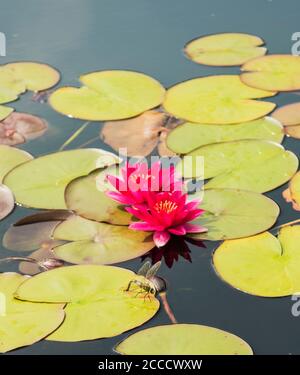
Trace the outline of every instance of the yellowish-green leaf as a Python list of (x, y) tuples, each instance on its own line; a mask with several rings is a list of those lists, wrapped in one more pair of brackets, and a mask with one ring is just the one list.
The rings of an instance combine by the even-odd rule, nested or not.
[(14, 168), (19, 165), (33, 158), (31, 155), (25, 151), (19, 149), (4, 145), (0, 145), (0, 182), (2, 182), (5, 175)]
[(268, 297), (278, 297), (290, 295), (300, 291), (300, 276), (299, 272), (300, 264), (300, 253), (299, 249), (300, 233), (300, 226), (288, 226), (281, 229), (277, 238), (267, 231), (263, 233), (255, 236), (246, 238), (226, 241), (215, 251), (213, 259), (216, 270), (222, 278), (224, 280), (234, 287), (240, 290), (254, 295)]
[(262, 98), (274, 95), (275, 93), (252, 88), (244, 84), (237, 75), (221, 75), (217, 76), (212, 76), (197, 78), (175, 85), (168, 90), (163, 104), (166, 111), (175, 116), (191, 122), (215, 124), (228, 124), (239, 123), (253, 120), (261, 117), (267, 114), (273, 110), (275, 106), (274, 103), (252, 100), (256, 98)]
[(300, 57), (291, 55), (269, 55), (254, 59), (244, 64), (241, 69), (245, 72), (241, 76), (241, 80), (246, 84), (252, 87), (265, 90), (276, 91), (291, 91), (300, 89)]
[(0, 105), (0, 121), (1, 121), (7, 117), (12, 113), (14, 109), (12, 108)]
[(215, 328), (207, 326), (192, 324), (176, 324), (174, 325), (157, 326), (140, 331), (130, 336), (116, 346), (115, 350), (121, 354), (132, 355), (253, 355), (251, 347), (242, 339), (228, 332)]
[(193, 235), (194, 238), (210, 240), (220, 240), (238, 238), (254, 235), (270, 228), (276, 221), (279, 214), (279, 208), (277, 204), (269, 198), (257, 193), (247, 191), (227, 189), (209, 189), (204, 191), (203, 200), (200, 207), (205, 210), (204, 214), (193, 222), (203, 226), (209, 230), (207, 232)]
[(71, 182), (67, 187), (65, 193), (65, 199), (68, 209), (85, 218), (93, 220), (107, 222), (112, 224), (125, 225), (130, 223), (131, 215), (118, 203), (106, 195), (106, 192), (113, 189), (111, 185), (105, 180), (107, 174), (113, 174), (114, 168), (113, 167), (102, 170), (94, 171), (90, 175), (78, 178)]
[(1, 273), (0, 279), (0, 352), (6, 352), (21, 347), (33, 344), (47, 336), (51, 333), (61, 324), (64, 319), (64, 314), (63, 305), (59, 304), (33, 303), (20, 301), (13, 298), (14, 293), (21, 283), (29, 278), (15, 273)]
[(83, 218), (78, 216), (73, 216), (60, 224), (54, 229), (53, 237), (58, 240), (73, 241), (57, 247), (54, 250), (56, 257), (73, 264), (114, 264), (136, 258), (151, 250), (155, 246), (152, 240), (152, 236), (148, 232), (134, 231), (126, 226), (114, 225), (92, 221)]
[[(39, 91), (48, 89), (52, 87), (57, 84), (60, 78), (60, 74), (57, 70), (50, 66), (46, 64), (33, 62), (17, 62), (11, 63), (5, 65), (1, 68), (3, 72), (7, 74), (8, 77), (13, 77), (13, 86), (11, 85), (14, 91), (19, 91), (18, 94), (22, 93), (26, 89), (32, 91)], [(1, 75), (0, 77), (0, 83), (1, 81)]]
[(139, 115), (145, 111), (160, 105), (163, 100), (165, 90), (158, 81), (144, 74), (130, 71), (113, 70), (111, 71), (100, 71), (87, 74), (80, 77), (80, 81), (84, 85), (80, 88), (70, 87), (65, 87), (57, 89), (49, 98), (49, 103), (55, 110), (70, 117), (88, 120), (114, 120), (123, 119)]
[(197, 63), (214, 66), (231, 66), (240, 65), (251, 59), (264, 55), (267, 50), (265, 47), (260, 47), (265, 43), (262, 39), (254, 35), (239, 33), (223, 33), (219, 34), (214, 34), (200, 37), (189, 42), (185, 47), (185, 52), (188, 58)]
[(138, 277), (142, 282), (147, 282), (143, 277), (135, 275), (132, 271), (116, 267), (96, 265), (79, 265), (59, 268), (36, 275), (22, 284), (17, 291), (18, 298), (34, 302), (67, 302), (68, 304), (65, 309), (66, 318), (63, 324), (46, 339), (56, 341), (76, 341), (89, 340), (115, 336), (141, 325), (153, 317), (159, 308), (159, 301), (154, 297), (144, 300), (143, 292), (137, 296), (137, 290), (126, 292), (125, 290), (130, 281)]
[(119, 162), (119, 158), (115, 155), (100, 149), (83, 149), (79, 150), (74, 150), (59, 152), (40, 157), (19, 166), (9, 173), (5, 178), (5, 184), (10, 187), (14, 194), (17, 202), (22, 205), (36, 208), (55, 209), (66, 209), (64, 194), (66, 186), (74, 179), (80, 176), (86, 175), (95, 169), (114, 164)]
[(182, 171), (183, 176), (187, 178), (201, 176), (204, 161), (204, 179), (211, 179), (205, 184), (206, 188), (230, 188), (247, 190), (259, 192), (265, 192), (274, 189), (289, 180), (296, 173), (298, 166), (298, 158), (291, 152), (286, 150), (280, 145), (273, 142), (261, 140), (242, 140), (236, 141), (213, 144), (201, 147), (184, 156), (182, 160), (178, 165), (178, 170)]
[(201, 124), (193, 123), (185, 123), (177, 127), (168, 134), (167, 141), (167, 146), (173, 151), (180, 154), (186, 154), (199, 147), (214, 143), (231, 141), (245, 139), (263, 139), (281, 143), (284, 136), (283, 128), (278, 121), (270, 117), (263, 117), (263, 118), (249, 122), (224, 126), (224, 125)]

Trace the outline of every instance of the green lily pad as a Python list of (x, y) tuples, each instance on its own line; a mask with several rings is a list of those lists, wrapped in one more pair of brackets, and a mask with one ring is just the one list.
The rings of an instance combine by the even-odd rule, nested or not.
[(270, 228), (276, 221), (279, 214), (279, 207), (273, 200), (261, 194), (247, 191), (228, 189), (208, 189), (204, 191), (201, 207), (205, 212), (197, 219), (194, 222), (203, 226), (208, 229), (208, 232), (191, 235), (195, 238), (210, 240), (219, 240), (239, 238), (254, 235)]
[(113, 264), (125, 261), (139, 257), (149, 251), (155, 246), (152, 240), (152, 236), (148, 232), (136, 231), (130, 229), (126, 226), (114, 225), (92, 221), (83, 218), (78, 216), (74, 216), (59, 224), (55, 229), (53, 235), (54, 239), (58, 240), (73, 241), (57, 247), (53, 250), (56, 257), (73, 264)]
[(17, 79), (13, 72), (11, 70), (6, 68), (6, 66), (0, 66), (0, 104), (7, 103), (16, 100), (20, 94), (26, 91), (26, 87), (23, 81), (19, 79)]
[(87, 174), (96, 169), (119, 162), (119, 158), (115, 155), (99, 149), (83, 149), (79, 150), (74, 150), (59, 152), (40, 157), (17, 167), (5, 177), (5, 184), (10, 187), (14, 194), (17, 202), (22, 205), (35, 208), (54, 209), (66, 209), (64, 195), (65, 189), (69, 182), (76, 178)]
[(234, 240), (230, 240), (223, 242), (214, 253), (213, 259), (216, 270), (223, 280), (227, 282), (234, 287), (244, 292), (259, 296), (268, 297), (278, 297), (290, 295), (299, 292), (300, 288), (300, 276), (299, 272), (300, 262), (299, 242), (300, 240), (300, 226), (288, 226), (281, 229), (277, 238), (270, 233), (266, 232), (252, 237)]
[(13, 195), (9, 189), (4, 185), (0, 184), (0, 220), (1, 220), (10, 214), (14, 207), (14, 199)]
[(193, 123), (185, 123), (177, 127), (168, 134), (167, 139), (167, 146), (173, 151), (180, 154), (186, 154), (199, 147), (209, 144), (221, 142), (225, 142), (244, 139), (263, 139), (281, 143), (284, 136), (283, 128), (280, 123), (280, 122), (270, 117), (263, 117), (263, 118), (249, 122), (224, 126), (224, 125), (201, 124)]
[[(13, 77), (12, 84), (9, 86), (16, 92), (17, 90), (19, 94), (26, 90), (35, 91), (39, 91), (48, 89), (52, 87), (57, 84), (60, 78), (60, 74), (57, 70), (50, 66), (46, 64), (33, 62), (16, 62), (12, 63), (9, 63), (1, 67), (2, 75), (7, 74), (8, 77)], [(1, 74), (0, 76), (0, 83), (1, 81)]]
[(91, 220), (107, 222), (112, 224), (125, 225), (129, 224), (131, 220), (131, 215), (118, 203), (106, 195), (107, 191), (112, 189), (112, 186), (108, 183), (105, 180), (107, 174), (114, 174), (113, 167), (102, 170), (92, 172), (90, 175), (78, 178), (73, 181), (67, 186), (65, 194), (65, 199), (68, 209), (73, 211), (78, 215)]
[[(242, 140), (236, 141), (213, 144), (201, 147), (187, 154), (178, 165), (178, 170), (182, 170), (182, 175), (187, 178), (201, 176), (203, 171), (202, 164), (204, 159), (204, 178), (210, 180), (205, 184), (206, 188), (228, 188), (248, 190), (262, 193), (274, 189), (289, 180), (296, 173), (298, 166), (298, 158), (291, 152), (286, 150), (280, 145), (273, 142), (261, 140)], [(198, 159), (199, 156), (204, 157), (203, 161)]]
[(297, 211), (300, 211), (300, 172), (297, 172), (290, 181), (289, 184), (288, 188), (282, 193), (283, 197), (288, 203), (292, 203), (293, 209)]
[(126, 331), (139, 326), (153, 317), (159, 309), (159, 301), (155, 298), (145, 299), (142, 294), (137, 296), (135, 291), (124, 292), (128, 284), (133, 279), (139, 278), (142, 282), (146, 281), (143, 277), (135, 275), (132, 271), (116, 267), (96, 265), (79, 265), (59, 268), (36, 275), (24, 282), (16, 292), (17, 298), (33, 302), (68, 303), (65, 308), (66, 318), (64, 322), (54, 333), (47, 337), (48, 340), (59, 341), (75, 341), (90, 340), (116, 336)]
[(240, 65), (251, 59), (264, 55), (267, 50), (265, 47), (260, 47), (265, 43), (262, 39), (254, 35), (239, 33), (221, 33), (219, 34), (207, 35), (190, 41), (185, 47), (185, 52), (188, 58), (197, 63), (214, 66), (231, 66)]
[(0, 121), (1, 121), (10, 115), (14, 110), (13, 108), (8, 107), (0, 105)]
[(133, 334), (116, 346), (115, 350), (120, 354), (133, 355), (253, 355), (251, 347), (242, 339), (228, 332), (215, 328), (207, 326), (192, 324), (175, 324), (173, 325), (168, 325), (152, 327)]
[(14, 168), (19, 165), (33, 158), (30, 154), (22, 150), (8, 146), (4, 145), (0, 145), (0, 182), (2, 182), (5, 175)]
[(166, 111), (175, 116), (191, 122), (214, 124), (230, 124), (250, 121), (264, 116), (270, 112), (275, 108), (275, 104), (268, 102), (252, 100), (256, 98), (263, 98), (275, 95), (275, 92), (270, 92), (252, 88), (244, 84), (237, 75), (219, 75), (217, 76), (212, 76), (197, 78), (180, 83), (170, 88), (167, 92), (163, 105)]
[(163, 100), (165, 90), (159, 82), (152, 78), (144, 74), (131, 71), (112, 70), (110, 71), (102, 71), (86, 74), (80, 77), (80, 81), (84, 85), (80, 88), (72, 87), (63, 87), (58, 89), (50, 95), (49, 100), (50, 105), (57, 111), (70, 117), (88, 120), (115, 120), (128, 118), (139, 115), (145, 111), (160, 105)]
[(28, 279), (28, 277), (13, 273), (1, 273), (0, 277), (0, 351), (1, 353), (32, 344), (39, 341), (47, 336), (60, 326), (64, 319), (64, 312), (62, 304), (33, 303), (20, 301), (13, 298), (14, 293), (21, 283)]
[(270, 55), (257, 58), (246, 62), (241, 68), (244, 73), (241, 74), (241, 81), (254, 88), (273, 91), (291, 91), (300, 89), (300, 57), (291, 55)]

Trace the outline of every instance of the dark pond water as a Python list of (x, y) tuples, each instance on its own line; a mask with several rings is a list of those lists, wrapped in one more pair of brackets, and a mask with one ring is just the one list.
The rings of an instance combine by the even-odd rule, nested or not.
[[(29, 60), (47, 62), (62, 71), (62, 84), (76, 84), (79, 74), (95, 70), (121, 68), (141, 71), (156, 78), (167, 87), (177, 82), (202, 75), (238, 72), (238, 68), (216, 68), (200, 66), (183, 57), (182, 48), (187, 41), (202, 34), (232, 31), (254, 33), (265, 39), (270, 53), (291, 53), (291, 35), (300, 30), (300, 0), (181, 0), (54, 0), (50, 2), (37, 0), (2, 0), (0, 6), (0, 26), (7, 38), (7, 57), (0, 57), (1, 63), (18, 60)], [(169, 300), (179, 322), (210, 325), (229, 331), (242, 337), (252, 346), (256, 354), (300, 354), (300, 319), (291, 315), (291, 298), (260, 298), (241, 293), (222, 282), (215, 273), (211, 264), (211, 255), (218, 243), (206, 243), (206, 249), (191, 246), (192, 264), (182, 258), (170, 269), (164, 264), (160, 274), (169, 281)], [(34, 103), (31, 99), (31, 94), (27, 94), (14, 104), (17, 110), (40, 115), (49, 121), (50, 128), (46, 136), (29, 143), (23, 147), (35, 156), (57, 151), (60, 146), (78, 127), (82, 122), (66, 118), (58, 114), (45, 104)], [(112, 347), (128, 334), (116, 338), (80, 343), (65, 343), (43, 342), (16, 351), (11, 354), (113, 354)], [(283, 186), (268, 195), (281, 205), (281, 215), (278, 222), (283, 223), (297, 218), (297, 214), (281, 198)], [(10, 216), (0, 223), (0, 236), (15, 221), (31, 212), (19, 207)], [(98, 134), (99, 124), (94, 123), (71, 146), (75, 147)], [(280, 105), (299, 100), (299, 96), (291, 93), (278, 95), (274, 100)], [(152, 321), (143, 326), (148, 327), (170, 322), (162, 309)], [(284, 146), (299, 155), (300, 141), (285, 139)], [(122, 266), (137, 270), (141, 260), (124, 262)], [(1, 248), (1, 258), (12, 254)], [(99, 140), (90, 145), (106, 148)], [(0, 270), (13, 270), (7, 267)]]

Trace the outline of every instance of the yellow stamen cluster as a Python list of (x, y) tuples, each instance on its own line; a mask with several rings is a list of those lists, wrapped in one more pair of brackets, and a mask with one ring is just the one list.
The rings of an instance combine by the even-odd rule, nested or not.
[(174, 202), (169, 200), (165, 200), (163, 201), (158, 202), (154, 205), (154, 209), (159, 213), (163, 211), (164, 212), (168, 214), (174, 211), (178, 208), (178, 205)]

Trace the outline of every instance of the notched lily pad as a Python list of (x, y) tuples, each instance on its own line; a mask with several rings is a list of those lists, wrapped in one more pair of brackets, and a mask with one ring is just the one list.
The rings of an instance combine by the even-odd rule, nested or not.
[(241, 239), (225, 241), (214, 253), (213, 259), (216, 270), (221, 277), (232, 286), (244, 292), (259, 296), (268, 297), (276, 297), (287, 296), (299, 292), (300, 288), (300, 277), (299, 273), (300, 261), (299, 243), (300, 239), (300, 226), (288, 226), (282, 228), (279, 233), (278, 238), (267, 232), (251, 237)]
[(134, 231), (125, 226), (107, 224), (88, 220), (78, 216), (73, 216), (68, 219), (57, 226), (54, 231), (53, 235), (54, 239), (58, 240), (73, 241), (66, 244), (59, 246), (54, 249), (54, 255), (58, 258), (73, 264), (114, 264), (136, 258), (146, 253), (155, 246), (149, 233), (140, 231)]
[(168, 148), (176, 153), (183, 154), (189, 153), (199, 147), (210, 144), (215, 143), (232, 141), (244, 139), (263, 139), (281, 143), (284, 136), (283, 128), (278, 120), (268, 117), (263, 117), (263, 118), (249, 122), (224, 126), (224, 125), (201, 124), (193, 123), (185, 123), (177, 127), (168, 134), (166, 142)]
[(13, 145), (20, 144), (30, 140), (34, 139), (43, 135), (46, 131), (48, 126), (46, 121), (36, 116), (25, 113), (14, 112), (4, 120), (5, 121), (0, 122), (0, 144)]
[(144, 74), (131, 71), (113, 70), (109, 71), (100, 71), (87, 74), (80, 77), (80, 81), (84, 86), (79, 88), (73, 87), (63, 87), (58, 89), (49, 96), (49, 104), (57, 111), (70, 117), (94, 121), (116, 120), (130, 118), (138, 115), (161, 104), (165, 91), (161, 84), (151, 77)]
[(30, 154), (25, 151), (5, 145), (0, 145), (0, 182), (2, 182), (5, 175), (14, 168), (19, 165), (33, 158)]
[(106, 195), (107, 191), (112, 189), (112, 187), (106, 180), (106, 174), (113, 174), (117, 171), (113, 167), (102, 170), (93, 171), (90, 175), (73, 180), (67, 187), (65, 193), (65, 199), (68, 209), (85, 218), (101, 222), (107, 222), (112, 224), (125, 225), (129, 224), (131, 220), (131, 216), (128, 212), (124, 210), (124, 207)]
[(253, 120), (261, 117), (269, 113), (275, 108), (275, 104), (269, 102), (252, 100), (258, 98), (263, 98), (275, 95), (275, 92), (265, 91), (252, 88), (244, 84), (237, 75), (218, 75), (192, 79), (178, 84), (170, 88), (167, 92), (163, 105), (165, 110), (176, 117), (189, 121), (198, 123), (221, 124), (228, 124), (239, 123)]
[[(80, 265), (59, 268), (39, 274), (29, 279), (18, 288), (16, 295), (19, 299), (35, 302), (68, 303), (65, 308), (66, 318), (64, 322), (54, 333), (47, 337), (47, 340), (58, 341), (66, 341), (70, 342), (97, 339), (116, 336), (126, 331), (139, 326), (153, 317), (159, 309), (159, 303), (156, 298), (144, 299), (143, 294), (136, 296), (136, 291), (124, 292), (129, 282), (138, 277), (131, 271), (117, 267), (94, 265)], [(145, 282), (144, 278), (139, 278)]]
[(40, 157), (17, 167), (5, 177), (5, 183), (13, 191), (16, 201), (22, 205), (35, 208), (54, 209), (66, 209), (64, 195), (65, 189), (69, 182), (80, 176), (86, 175), (95, 169), (114, 164), (120, 161), (117, 156), (100, 149), (82, 149), (80, 150), (74, 150), (59, 152)]
[(196, 234), (191, 237), (195, 238), (210, 240), (220, 240), (238, 238), (254, 235), (270, 228), (276, 221), (279, 214), (279, 207), (274, 201), (264, 195), (247, 191), (228, 189), (209, 189), (204, 191), (203, 200), (200, 207), (205, 210), (204, 214), (194, 222), (203, 226), (209, 230), (206, 233)]
[(152, 327), (133, 334), (116, 346), (115, 350), (120, 354), (133, 355), (253, 355), (251, 347), (242, 339), (228, 332), (215, 328), (207, 326), (192, 324), (175, 324), (173, 325), (168, 325)]
[(187, 43), (185, 47), (185, 52), (188, 58), (197, 63), (214, 66), (231, 66), (240, 65), (253, 58), (265, 55), (267, 49), (263, 47), (264, 41), (260, 38), (254, 35), (239, 33), (222, 33), (218, 34), (215, 34), (203, 36), (195, 39)]
[(206, 188), (230, 188), (248, 190), (262, 193), (274, 189), (286, 182), (296, 173), (298, 166), (298, 160), (295, 154), (286, 150), (280, 145), (273, 142), (262, 140), (241, 140), (236, 141), (213, 144), (201, 147), (187, 154), (178, 165), (178, 170), (181, 170), (184, 177), (188, 178), (201, 176), (203, 169), (203, 165), (198, 157), (204, 158), (204, 178), (210, 180), (205, 184)]
[(241, 68), (244, 73), (241, 74), (241, 79), (245, 84), (255, 88), (273, 91), (291, 91), (300, 89), (300, 57), (291, 55), (281, 55), (270, 55), (257, 58), (245, 63)]
[(14, 349), (32, 344), (46, 337), (60, 326), (64, 319), (64, 305), (60, 304), (34, 303), (21, 301), (14, 299), (14, 293), (21, 284), (29, 278), (15, 273), (2, 273), (0, 276), (0, 338), (0, 353), (7, 352)]

